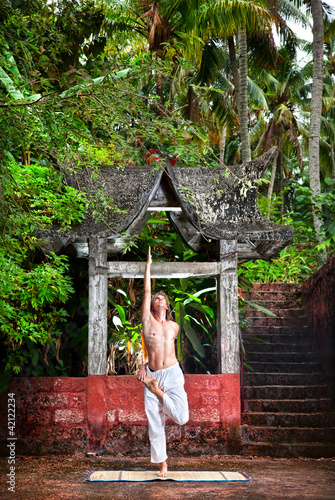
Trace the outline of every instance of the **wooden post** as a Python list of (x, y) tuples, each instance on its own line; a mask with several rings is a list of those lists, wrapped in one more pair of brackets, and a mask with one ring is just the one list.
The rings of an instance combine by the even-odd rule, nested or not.
[(217, 325), (218, 367), (218, 373), (239, 373), (240, 369), (239, 348), (238, 300), (237, 267), (237, 240), (220, 240), (220, 270), (217, 282)]
[(93, 237), (89, 239), (89, 314), (88, 337), (88, 375), (106, 375), (107, 355), (107, 245), (106, 238), (99, 238)]

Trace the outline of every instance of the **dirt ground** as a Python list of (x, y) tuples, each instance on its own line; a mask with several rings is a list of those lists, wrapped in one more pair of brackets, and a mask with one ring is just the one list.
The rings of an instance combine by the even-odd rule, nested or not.
[(233, 456), (169, 457), (170, 470), (210, 470), (243, 471), (252, 479), (247, 482), (185, 482), (161, 481), (132, 483), (128, 482), (85, 482), (85, 472), (95, 470), (154, 470), (153, 466), (148, 462), (148, 458), (117, 458), (108, 456), (96, 457), (75, 456), (16, 457), (15, 470), (15, 492), (8, 491), (8, 482), (9, 466), (7, 458), (0, 458), (0, 479), (1, 499), (35, 500), (40, 499), (56, 500), (85, 499), (99, 500), (118, 499), (155, 499), (159, 500), (180, 499), (222, 499), (226, 498), (231, 500), (294, 499), (335, 500), (335, 459), (279, 459)]

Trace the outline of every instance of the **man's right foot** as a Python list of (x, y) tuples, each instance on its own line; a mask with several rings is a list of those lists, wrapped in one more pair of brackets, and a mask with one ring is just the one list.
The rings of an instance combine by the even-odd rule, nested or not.
[(168, 471), (167, 462), (165, 461), (160, 464), (160, 472), (156, 475), (159, 477), (163, 478), (167, 478), (168, 474)]
[(149, 390), (151, 390), (154, 394), (158, 388), (158, 381), (151, 378), (147, 375), (146, 375), (143, 381), (143, 382)]
[(164, 392), (158, 387), (158, 381), (151, 378), (147, 375), (146, 376), (143, 381), (143, 382), (150, 391), (154, 394), (162, 401), (163, 401)]

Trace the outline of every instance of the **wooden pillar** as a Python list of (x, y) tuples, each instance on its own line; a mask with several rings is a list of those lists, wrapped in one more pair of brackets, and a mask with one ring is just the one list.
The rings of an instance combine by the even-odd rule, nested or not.
[(238, 294), (237, 253), (237, 240), (220, 240), (220, 249), (219, 272), (217, 283), (217, 326), (218, 364), (218, 373), (239, 373), (240, 369), (239, 342)]
[(107, 245), (106, 238), (99, 238), (93, 237), (89, 239), (89, 314), (88, 337), (88, 375), (106, 375), (107, 355)]

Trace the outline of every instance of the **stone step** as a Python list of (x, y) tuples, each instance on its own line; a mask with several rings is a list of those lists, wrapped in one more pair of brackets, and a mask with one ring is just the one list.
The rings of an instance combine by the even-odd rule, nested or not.
[(308, 326), (302, 326), (296, 327), (293, 325), (283, 326), (279, 326), (273, 325), (275, 326), (250, 326), (246, 332), (249, 336), (251, 332), (254, 335), (259, 334), (278, 335), (282, 334), (283, 335), (303, 335), (309, 338), (312, 338)]
[[(292, 283), (279, 283), (273, 282), (275, 283), (257, 283), (253, 284), (253, 290), (258, 292), (267, 291), (276, 292), (280, 291), (299, 292), (301, 287), (301, 285), (300, 284)], [(242, 294), (244, 293), (246, 292), (242, 292)]]
[(242, 423), (250, 426), (287, 427), (335, 427), (335, 407), (333, 412), (303, 413), (279, 413), (257, 412), (252, 413), (247, 412), (242, 415)]
[(274, 333), (270, 334), (266, 331), (261, 331), (258, 328), (257, 332), (251, 332), (249, 336), (244, 335), (242, 338), (246, 345), (250, 342), (254, 342), (256, 341), (266, 343), (274, 343), (272, 344), (281, 343), (307, 345), (311, 346), (311, 339), (307, 335), (296, 333), (298, 334)]
[(296, 458), (300, 457), (317, 458), (331, 458), (335, 456), (335, 444), (330, 444), (315, 442), (317, 443), (277, 443), (257, 442), (259, 443), (241, 442), (241, 454), (255, 456), (265, 456), (281, 458)]
[(296, 363), (262, 362), (250, 362), (246, 361), (248, 366), (245, 366), (245, 372), (272, 373), (319, 373), (320, 369), (319, 363), (315, 362), (301, 363)]
[(322, 373), (316, 373), (312, 374), (308, 373), (273, 373), (265, 372), (267, 373), (255, 372), (248, 372), (244, 374), (244, 385), (247, 386), (278, 385), (296, 386), (317, 385), (321, 385), (325, 384), (325, 380)]
[(247, 363), (264, 362), (277, 362), (284, 361), (290, 363), (307, 363), (316, 361), (316, 357), (315, 353), (311, 352), (262, 352), (260, 348), (259, 348), (258, 352), (252, 351), (247, 350), (244, 357)]
[(262, 303), (266, 308), (265, 301), (272, 302), (288, 302), (292, 303), (296, 306), (300, 298), (299, 292), (289, 291), (266, 291), (256, 290), (258, 291), (253, 291), (242, 293), (242, 298), (247, 301), (252, 301), (254, 302), (258, 301)]
[(283, 353), (283, 355), (286, 353), (294, 353), (298, 352), (305, 353), (309, 353), (313, 352), (313, 345), (309, 342), (297, 344), (292, 342), (286, 343), (277, 342), (275, 343), (272, 342), (268, 343), (261, 342), (258, 340), (244, 340), (244, 346), (247, 353), (246, 356), (248, 356), (249, 352), (253, 352), (274, 353)]
[(309, 413), (330, 412), (334, 411), (334, 405), (333, 400), (329, 397), (327, 397), (323, 394), (321, 398), (307, 399), (264, 399), (260, 400), (259, 398), (255, 399), (245, 399), (244, 404), (245, 412), (293, 413)]
[(307, 327), (307, 319), (304, 317), (294, 317), (296, 318), (288, 317), (272, 317), (268, 315), (263, 317), (251, 317), (247, 316), (249, 323), (251, 328), (264, 327), (294, 327), (295, 329), (298, 327)]
[[(285, 300), (274, 300), (277, 298), (273, 295), (272, 299), (262, 300), (262, 297), (258, 295), (259, 296), (251, 296), (247, 298), (244, 296), (245, 300), (251, 301), (264, 307), (272, 311), (278, 309), (288, 310), (294, 308), (302, 309), (297, 301), (298, 300), (296, 296), (292, 296), (292, 297)], [(246, 303), (245, 304), (246, 311), (252, 308), (252, 306)]]
[(335, 427), (326, 428), (292, 427), (278, 427), (256, 426), (250, 426), (245, 424), (241, 426), (241, 437), (244, 442), (260, 442), (283, 443), (305, 443), (309, 442), (328, 443), (335, 443)]
[(244, 413), (242, 417), (242, 453), (261, 456), (268, 455), (274, 457), (292, 457), (305, 456), (314, 458), (335, 456), (335, 406), (317, 360), (317, 356), (314, 351), (313, 338), (309, 329), (305, 312), (301, 306), (300, 285), (284, 284), (256, 284), (250, 293), (242, 293), (242, 297), (246, 300), (252, 301), (272, 311), (276, 316), (270, 316), (254, 307), (246, 305), (245, 316), (250, 325), (242, 333), (246, 364), (244, 376)]
[[(306, 318), (305, 312), (300, 308), (289, 308), (287, 309), (275, 307), (270, 308), (265, 306), (262, 302), (260, 304), (268, 309), (275, 314), (277, 318)], [(251, 306), (246, 309), (246, 317), (249, 319), (254, 318), (258, 318), (269, 317), (269, 315)]]
[(279, 399), (284, 400), (299, 399), (303, 400), (308, 399), (316, 399), (329, 394), (328, 391), (324, 385), (308, 386), (293, 386), (271, 385), (265, 385), (263, 386), (246, 386), (244, 389), (244, 396), (246, 400), (251, 399), (262, 399), (260, 400), (269, 399)]

